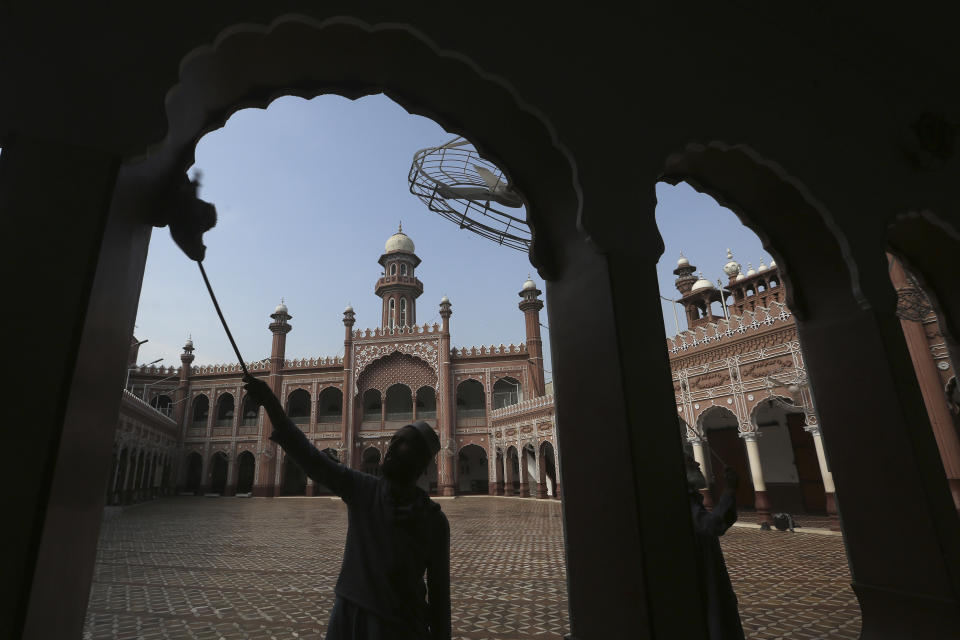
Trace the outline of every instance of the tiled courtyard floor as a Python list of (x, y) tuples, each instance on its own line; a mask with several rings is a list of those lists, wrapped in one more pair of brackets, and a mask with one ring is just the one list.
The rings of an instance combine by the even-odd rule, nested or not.
[[(339, 568), (346, 523), (344, 504), (327, 498), (257, 499), (172, 498), (138, 506), (103, 524), (84, 638), (307, 639), (322, 639), (333, 598), (332, 588)], [(453, 638), (475, 640), (561, 639), (567, 627), (560, 506), (557, 502), (478, 497), (442, 501), (452, 527)], [(856, 638), (860, 623), (839, 537), (812, 534), (771, 532), (735, 527), (723, 539), (724, 549), (741, 605), (741, 614), (748, 638)]]

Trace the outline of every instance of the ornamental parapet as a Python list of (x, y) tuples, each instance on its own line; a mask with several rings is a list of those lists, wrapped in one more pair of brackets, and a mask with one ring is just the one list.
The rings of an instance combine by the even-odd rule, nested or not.
[(355, 339), (388, 337), (430, 334), (435, 334), (440, 332), (441, 328), (439, 324), (435, 323), (432, 325), (426, 323), (419, 325), (386, 328), (379, 327), (356, 330), (352, 333)]
[(491, 421), (499, 420), (510, 417), (520, 416), (524, 414), (544, 411), (546, 409), (552, 409), (554, 405), (554, 395), (545, 395), (524, 400), (517, 403), (490, 411), (490, 417)]
[(686, 330), (666, 340), (669, 353), (676, 354), (698, 347), (708, 345), (716, 342), (736, 340), (750, 332), (757, 332), (778, 324), (793, 323), (792, 314), (784, 303), (774, 302), (768, 307), (758, 307), (752, 311), (747, 311), (740, 315), (732, 315), (727, 319)]
[(451, 356), (458, 359), (488, 357), (498, 355), (521, 354), (527, 354), (527, 348), (525, 343), (514, 344), (512, 343), (508, 345), (503, 344), (477, 347), (475, 346), (469, 348), (465, 347), (455, 348), (451, 350)]

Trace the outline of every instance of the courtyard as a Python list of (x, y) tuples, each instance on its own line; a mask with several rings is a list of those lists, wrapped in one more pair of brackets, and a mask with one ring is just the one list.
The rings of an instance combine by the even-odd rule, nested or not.
[[(336, 498), (241, 499), (237, 498), (169, 498), (108, 514), (102, 527), (84, 634), (85, 640), (146, 638), (263, 639), (322, 639), (331, 607), (346, 529), (346, 507)], [(453, 638), (464, 640), (561, 640), (568, 627), (564, 576), (561, 507), (558, 501), (488, 497), (465, 497), (441, 502), (451, 522)], [(822, 533), (767, 532), (748, 526), (735, 526), (722, 539), (747, 638), (857, 638), (860, 630), (859, 610), (852, 590), (841, 537)]]

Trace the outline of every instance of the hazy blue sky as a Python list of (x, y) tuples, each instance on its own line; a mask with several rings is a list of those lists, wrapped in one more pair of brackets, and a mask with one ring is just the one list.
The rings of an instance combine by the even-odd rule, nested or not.
[[(372, 290), (382, 268), (377, 263), (385, 242), (401, 220), (422, 261), (417, 273), (425, 288), (417, 304), (418, 323), (439, 321), (438, 302), (444, 294), (453, 301), (452, 342), (455, 347), (524, 341), (524, 326), (517, 293), (531, 268), (526, 255), (480, 238), (433, 214), (408, 191), (407, 176), (413, 154), (419, 149), (443, 143), (453, 137), (432, 121), (409, 114), (384, 96), (372, 96), (352, 102), (333, 95), (313, 99), (281, 98), (265, 110), (248, 109), (235, 114), (224, 127), (205, 136), (198, 145), (195, 165), (204, 173), (201, 197), (216, 204), (220, 221), (204, 238), (208, 248), (204, 264), (244, 358), (249, 361), (270, 355), (269, 315), (283, 297), (293, 317), (286, 352), (288, 358), (343, 355), (342, 310), (350, 302), (356, 310), (356, 329), (379, 324), (381, 303)], [(196, 364), (236, 361), (206, 293), (198, 269), (172, 242), (167, 229), (156, 229), (151, 242), (137, 320), (136, 337), (150, 340), (140, 348), (140, 363), (163, 357), (163, 365), (179, 364), (179, 353), (188, 334), (194, 337)], [(728, 211), (684, 184), (677, 187), (656, 184), (658, 200), (657, 218), (667, 249), (658, 268), (662, 295), (675, 297), (672, 272), (680, 249), (712, 280), (719, 277), (726, 247), (731, 245), (738, 260), (758, 263), (763, 254), (758, 239)], [(673, 332), (673, 312), (663, 303), (669, 333)]]

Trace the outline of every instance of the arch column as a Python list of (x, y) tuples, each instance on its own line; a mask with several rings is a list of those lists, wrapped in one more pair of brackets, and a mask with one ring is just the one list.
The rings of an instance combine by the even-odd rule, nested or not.
[(535, 461), (538, 474), (538, 482), (536, 490), (536, 498), (545, 499), (549, 497), (549, 490), (545, 464), (545, 457), (541, 449), (542, 443), (538, 443), (535, 449)]
[(530, 497), (529, 482), (530, 484), (526, 456), (526, 452), (519, 439), (517, 442), (518, 465), (519, 477), (519, 497)]
[[(237, 457), (236, 448), (236, 444), (234, 443), (230, 450), (228, 458), (227, 478), (223, 496), (234, 496), (236, 492), (236, 480), (235, 475), (237, 471), (236, 459)], [(235, 409), (235, 415), (239, 412)]]
[(738, 434), (743, 440), (746, 447), (748, 460), (755, 497), (754, 504), (756, 512), (761, 522), (772, 525), (773, 521), (770, 512), (770, 504), (765, 485), (759, 451), (758, 440), (760, 436), (759, 431), (749, 431)]
[(453, 383), (451, 362), (450, 329), (451, 303), (444, 297), (439, 307), (442, 320), (441, 333), (439, 339), (439, 358), (438, 387), (436, 391), (441, 447), (438, 463), (438, 493), (442, 496), (451, 496), (456, 494), (454, 473), (455, 455), (453, 400), (456, 392)]
[[(692, 447), (694, 458), (700, 466), (701, 472), (706, 476), (708, 472), (702, 439), (698, 437), (692, 437), (688, 439)], [(712, 495), (708, 486), (699, 490), (703, 498), (703, 504), (705, 508), (710, 509), (713, 507)]]
[(816, 453), (826, 496), (826, 508), (828, 516), (835, 519), (837, 515), (835, 493), (835, 487), (832, 474), (829, 469), (824, 450), (822, 439), (820, 432), (819, 425), (815, 424), (809, 424), (803, 429), (810, 433), (813, 439)]

